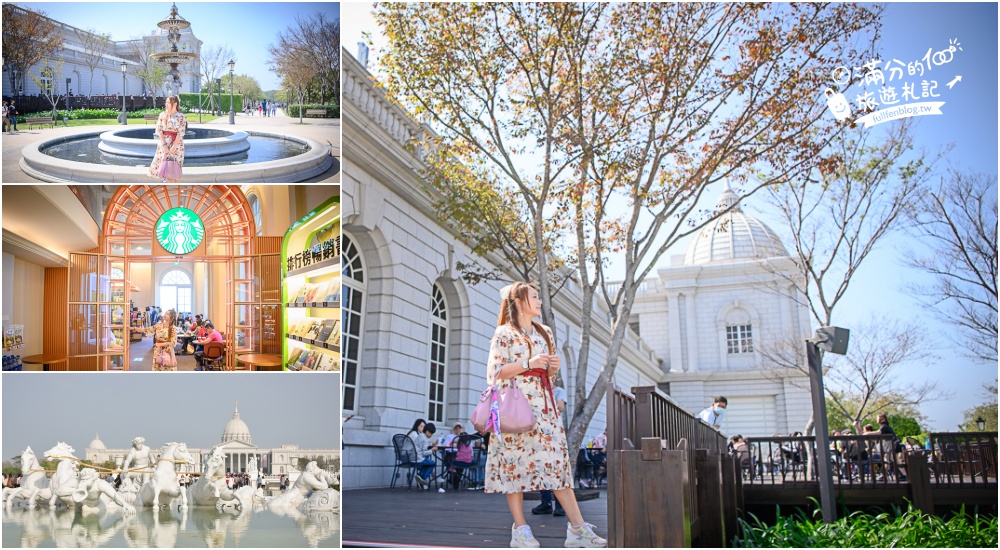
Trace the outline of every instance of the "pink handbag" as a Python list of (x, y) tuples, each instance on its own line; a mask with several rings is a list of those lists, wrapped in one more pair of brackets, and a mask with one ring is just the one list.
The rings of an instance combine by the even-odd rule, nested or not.
[(174, 180), (179, 179), (182, 177), (181, 167), (178, 161), (171, 159), (163, 159), (157, 173), (158, 177)]
[(471, 415), (470, 420), (477, 431), (485, 433), (492, 427), (498, 436), (504, 433), (521, 433), (529, 431), (535, 427), (536, 421), (534, 412), (521, 391), (515, 386), (503, 387), (491, 386), (481, 393), (479, 401)]

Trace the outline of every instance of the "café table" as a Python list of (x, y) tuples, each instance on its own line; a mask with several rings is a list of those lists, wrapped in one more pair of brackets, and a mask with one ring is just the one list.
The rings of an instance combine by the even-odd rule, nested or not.
[[(251, 366), (251, 370), (259, 370), (259, 367), (267, 367), (282, 366), (282, 361), (281, 356), (269, 354), (254, 354), (245, 354), (236, 356), (238, 360)], [(252, 367), (258, 367), (255, 369)]]
[(28, 356), (22, 358), (22, 363), (27, 364), (43, 364), (43, 371), (50, 371), (49, 364), (64, 362), (67, 360), (67, 356), (63, 354), (47, 354), (44, 353)]

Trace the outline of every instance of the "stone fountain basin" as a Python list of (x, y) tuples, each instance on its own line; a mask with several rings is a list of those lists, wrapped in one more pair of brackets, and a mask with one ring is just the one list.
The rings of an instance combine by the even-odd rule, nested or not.
[[(309, 151), (286, 159), (219, 167), (184, 167), (181, 181), (185, 183), (290, 183), (300, 182), (326, 172), (335, 162), (327, 145), (312, 139), (260, 132), (250, 132), (250, 134), (290, 140), (309, 145)], [(62, 142), (99, 135), (103, 132), (85, 132), (27, 145), (23, 149), (19, 166), (25, 174), (45, 182), (64, 183), (141, 183), (158, 181), (147, 176), (147, 167), (116, 166), (70, 161), (52, 157), (41, 152), (43, 148)]]
[[(201, 158), (242, 153), (249, 149), (248, 134), (242, 131), (231, 132), (223, 130), (197, 128), (186, 132), (184, 141), (185, 158)], [(105, 153), (133, 157), (153, 158), (158, 144), (153, 128), (122, 128), (101, 133), (99, 149)], [(199, 137), (199, 133), (203, 133), (212, 137)]]

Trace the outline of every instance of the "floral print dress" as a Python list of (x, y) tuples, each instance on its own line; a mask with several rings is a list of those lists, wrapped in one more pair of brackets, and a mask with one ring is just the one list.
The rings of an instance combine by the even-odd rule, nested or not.
[[(157, 347), (154, 344), (153, 353), (153, 371), (176, 371), (177, 369), (173, 346)], [(171, 327), (164, 325), (157, 325), (154, 334), (154, 342), (169, 342), (171, 335)]]
[[(487, 369), (487, 382), (501, 388), (517, 385), (536, 414), (535, 429), (519, 434), (502, 433), (500, 437), (491, 436), (486, 466), (485, 492), (507, 494), (541, 490), (558, 490), (572, 487), (572, 474), (565, 433), (557, 410), (539, 378), (534, 376), (517, 376), (511, 379), (495, 380), (503, 365), (529, 358), (529, 353), (547, 352), (545, 339), (536, 331), (529, 337), (509, 325), (498, 326), (492, 340)], [(552, 332), (548, 327), (544, 327), (553, 342)], [(530, 337), (531, 349), (527, 343)]]
[(187, 123), (185, 115), (180, 112), (175, 112), (172, 116), (168, 117), (165, 111), (159, 117), (156, 126), (156, 133), (164, 133), (164, 147), (158, 147), (155, 154), (148, 173), (149, 177), (158, 178), (157, 174), (161, 163), (167, 158), (166, 151), (170, 149), (175, 139), (182, 140), (176, 152), (175, 160), (183, 167), (184, 157), (184, 152), (183, 135), (186, 131), (187, 127)]

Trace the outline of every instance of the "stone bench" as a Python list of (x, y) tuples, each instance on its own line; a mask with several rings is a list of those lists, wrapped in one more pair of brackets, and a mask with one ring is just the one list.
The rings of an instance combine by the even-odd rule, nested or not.
[(304, 116), (318, 116), (325, 117), (328, 112), (324, 109), (307, 109)]
[(47, 124), (54, 128), (55, 124), (53, 117), (26, 117), (25, 121), (28, 125), (30, 131), (32, 124), (43, 125)]

